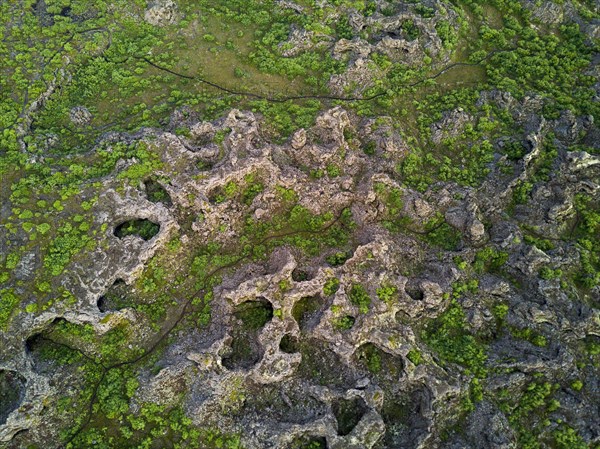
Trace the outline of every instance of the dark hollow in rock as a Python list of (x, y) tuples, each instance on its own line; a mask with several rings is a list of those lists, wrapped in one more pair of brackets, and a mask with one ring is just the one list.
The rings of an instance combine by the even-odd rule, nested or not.
[(52, 14), (48, 13), (47, 6), (44, 0), (39, 0), (34, 3), (31, 7), (37, 17), (40, 21), (40, 25), (44, 27), (48, 27), (53, 26), (55, 22)]
[(301, 378), (306, 379), (313, 383), (334, 388), (338, 388), (347, 389), (354, 385), (356, 381), (354, 371), (349, 370), (341, 359), (331, 348), (327, 343), (317, 339), (302, 339), (298, 345), (297, 352), (301, 352), (302, 358), (297, 373)]
[(226, 187), (218, 186), (206, 195), (210, 204), (219, 204), (223, 203), (234, 196), (233, 188), (229, 191)]
[(418, 447), (423, 439), (428, 434), (428, 427), (429, 423), (427, 417), (429, 412), (431, 401), (431, 396), (428, 390), (424, 387), (409, 393), (404, 392), (400, 395), (385, 395), (384, 401), (381, 414), (386, 426), (386, 431), (383, 438), (383, 447), (391, 447), (414, 448)]
[(380, 383), (387, 381), (391, 384), (395, 384), (403, 369), (403, 363), (402, 358), (388, 353), (384, 351), (375, 345), (367, 342), (356, 350), (355, 357), (359, 365), (363, 367), (372, 375), (377, 378)]
[(30, 444), (32, 437), (32, 432), (28, 429), (21, 429), (14, 434), (10, 442), (10, 446), (6, 447), (9, 449), (18, 448), (26, 448), (35, 447)]
[(160, 225), (146, 219), (135, 219), (126, 221), (120, 224), (115, 228), (114, 235), (119, 238), (123, 238), (130, 235), (136, 235), (147, 241), (157, 235), (160, 230)]
[(324, 304), (323, 299), (318, 296), (313, 296), (309, 297), (303, 297), (295, 303), (292, 309), (292, 315), (302, 330), (304, 330), (312, 328), (318, 324), (321, 314), (321, 310)]
[(97, 306), (99, 310), (101, 313), (105, 313), (109, 308), (107, 305), (107, 303), (106, 296), (104, 295), (97, 300)]
[(168, 193), (161, 184), (154, 180), (151, 179), (144, 182), (146, 193), (148, 200), (155, 203), (162, 203), (168, 206), (172, 206), (172, 201)]
[(97, 301), (97, 306), (100, 312), (104, 313), (108, 311), (117, 311), (130, 306), (131, 304), (127, 294), (127, 287), (125, 283), (122, 279), (117, 279), (109, 289)]
[(307, 271), (303, 270), (296, 268), (298, 269), (293, 270), (292, 275), (292, 277), (293, 281), (298, 282), (306, 281), (311, 279), (314, 277)]
[(338, 435), (342, 436), (347, 435), (354, 429), (368, 409), (363, 399), (359, 397), (356, 397), (350, 400), (340, 399), (333, 403), (332, 409), (338, 424)]
[(328, 445), (325, 437), (314, 437), (302, 436), (304, 437), (299, 437), (293, 440), (293, 442), (289, 445), (287, 449), (328, 449)]
[(44, 343), (44, 337), (42, 333), (38, 333), (33, 335), (28, 338), (27, 339), (25, 343), (26, 352), (30, 354), (33, 353), (41, 347)]
[(54, 343), (46, 337), (49, 333), (51, 333), (56, 326), (64, 325), (64, 323), (68, 323), (67, 319), (60, 317), (56, 317), (47, 325), (46, 329), (41, 332), (29, 336), (25, 342), (25, 348), (28, 354), (32, 354), (38, 352), (42, 348), (44, 348)]
[[(62, 375), (68, 372), (72, 372), (73, 366), (72, 364), (82, 360), (80, 352), (64, 344), (52, 341), (52, 326), (45, 331), (33, 335), (26, 339), (25, 345), (28, 356), (32, 363), (33, 370), (37, 373), (50, 377), (50, 385), (55, 385), (62, 381)], [(57, 324), (65, 320), (60, 318)]]
[(405, 291), (413, 300), (418, 301), (422, 301), (424, 297), (423, 291), (421, 289), (417, 288), (407, 288)]
[(45, 334), (43, 332), (32, 335), (25, 342), (26, 351), (32, 362), (33, 369), (36, 373), (43, 374), (54, 373), (56, 368), (52, 362), (50, 355), (58, 354), (63, 348), (58, 346), (57, 344), (46, 338)]
[(234, 312), (235, 317), (242, 321), (242, 326), (249, 330), (257, 330), (265, 326), (273, 317), (273, 306), (266, 298), (258, 298), (255, 300), (247, 301), (237, 306)]
[(239, 413), (242, 415), (264, 423), (307, 424), (324, 417), (328, 411), (326, 404), (307, 394), (305, 389), (292, 383), (288, 383), (284, 385), (266, 385), (250, 383), (247, 387), (247, 392), (243, 408)]
[(196, 167), (201, 171), (210, 171), (214, 167), (214, 163), (210, 162), (211, 161), (200, 160), (196, 163)]
[(326, 262), (330, 265), (334, 267), (340, 266), (344, 264), (352, 255), (350, 252), (338, 251), (326, 257)]
[(341, 331), (345, 331), (349, 330), (353, 328), (356, 321), (355, 317), (351, 315), (346, 315), (335, 319), (337, 320), (333, 323), (336, 329)]
[(5, 424), (10, 414), (19, 407), (25, 395), (26, 379), (18, 373), (14, 371), (4, 370), (0, 370), (0, 425)]
[(233, 330), (231, 349), (231, 353), (223, 358), (222, 362), (225, 367), (229, 369), (248, 369), (255, 365), (262, 357), (262, 349), (259, 343), (258, 338), (259, 330), (267, 324), (273, 318), (273, 308), (270, 302), (264, 298), (258, 298), (255, 300), (247, 301), (237, 306), (234, 311), (234, 317), (241, 321), (241, 326), (235, 326)]
[(224, 367), (231, 370), (242, 369), (248, 369), (252, 367), (260, 361), (262, 354), (256, 333), (247, 334), (236, 332), (231, 343), (231, 353), (222, 359), (222, 363)]
[(289, 334), (286, 334), (281, 338), (279, 348), (285, 353), (295, 353), (299, 351), (299, 347), (297, 338)]

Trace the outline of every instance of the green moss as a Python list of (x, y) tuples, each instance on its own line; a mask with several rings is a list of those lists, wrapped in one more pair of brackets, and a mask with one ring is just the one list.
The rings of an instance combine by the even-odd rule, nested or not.
[(571, 384), (571, 388), (576, 391), (581, 391), (584, 385), (582, 381), (578, 379), (575, 379)]
[(6, 330), (11, 318), (16, 310), (21, 301), (21, 300), (15, 293), (13, 289), (2, 289), (0, 292), (0, 329)]
[(506, 262), (509, 256), (507, 252), (497, 250), (493, 247), (487, 247), (478, 251), (475, 256), (475, 260), (473, 266), (474, 270), (478, 273), (489, 272), (497, 272)]
[(250, 205), (256, 196), (257, 196), (264, 190), (264, 186), (261, 182), (257, 180), (255, 174), (248, 174), (244, 179), (246, 184), (241, 196), (242, 202), (247, 205)]
[(282, 280), (278, 282), (278, 287), (281, 292), (285, 292), (291, 289), (292, 286), (290, 281), (287, 279), (282, 279)]
[(80, 252), (84, 248), (90, 248), (93, 243), (92, 239), (83, 231), (69, 223), (66, 223), (58, 228), (57, 235), (49, 245), (47, 253), (44, 257), (44, 265), (54, 277), (61, 274), (71, 260), (73, 256)]
[(524, 237), (524, 241), (528, 244), (532, 245), (543, 251), (549, 251), (554, 249), (555, 245), (549, 240), (526, 234)]
[(558, 449), (587, 449), (590, 447), (583, 439), (574, 429), (567, 425), (563, 425), (557, 430), (553, 432), (553, 436), (555, 440)]
[(326, 168), (326, 171), (329, 177), (336, 177), (340, 176), (341, 172), (341, 170), (337, 165), (333, 164), (328, 164)]
[(131, 165), (117, 175), (117, 179), (125, 179), (132, 185), (139, 185), (143, 180), (162, 168), (162, 163), (159, 158), (154, 152), (150, 151), (144, 142), (138, 142), (135, 149), (135, 163)]
[(5, 268), (8, 270), (12, 270), (16, 268), (20, 260), (20, 255), (17, 253), (11, 253), (6, 256), (5, 263)]
[(498, 321), (502, 322), (506, 317), (509, 311), (509, 306), (503, 303), (497, 303), (499, 304), (495, 304), (492, 308), (492, 312), (494, 316)]
[[(523, 391), (501, 391), (499, 395), (500, 403), (500, 408), (508, 417), (509, 423), (517, 432), (519, 446), (530, 449), (537, 449), (541, 447), (541, 440), (540, 435), (544, 430), (544, 422), (547, 418), (548, 414), (555, 410), (557, 406), (556, 402), (552, 397), (560, 385), (548, 382), (542, 379), (531, 382), (525, 387)], [(555, 444), (560, 444), (556, 439)], [(557, 437), (556, 432), (553, 437)]]
[(516, 338), (528, 341), (536, 346), (543, 347), (547, 346), (547, 341), (546, 337), (536, 332), (530, 328), (524, 328), (520, 329), (515, 327), (510, 327), (511, 334)]
[(392, 232), (402, 232), (410, 222), (410, 219), (406, 216), (402, 216), (404, 206), (403, 195), (402, 191), (398, 188), (392, 187), (380, 182), (374, 184), (374, 190), (385, 207), (385, 211), (382, 217), (382, 226)]

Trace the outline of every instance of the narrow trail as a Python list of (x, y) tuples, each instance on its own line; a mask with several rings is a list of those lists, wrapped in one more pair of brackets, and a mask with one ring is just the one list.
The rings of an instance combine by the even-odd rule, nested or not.
[[(263, 95), (248, 91), (240, 91), (228, 88), (219, 84), (198, 76), (193, 76), (177, 72), (156, 63), (145, 57), (136, 57), (157, 69), (184, 79), (196, 81), (232, 95), (240, 96), (262, 100), (274, 103), (284, 103), (290, 101), (310, 99), (324, 100), (346, 102), (368, 102), (384, 96), (388, 94), (387, 90), (368, 96), (345, 96), (309, 94), (305, 95), (296, 95), (276, 97), (268, 95)], [(454, 68), (464, 66), (479, 66), (485, 61), (500, 51), (495, 50), (490, 52), (478, 61), (472, 63), (466, 62), (456, 62), (448, 65), (433, 74), (410, 83), (401, 87), (415, 87), (428, 81), (435, 79)]]

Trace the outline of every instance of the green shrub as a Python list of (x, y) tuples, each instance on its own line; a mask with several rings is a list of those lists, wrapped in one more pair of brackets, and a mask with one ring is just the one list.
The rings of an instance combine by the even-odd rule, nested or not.
[(458, 36), (456, 32), (449, 21), (445, 20), (442, 20), (437, 23), (435, 27), (438, 35), (445, 49), (453, 49), (458, 42)]
[(543, 347), (547, 346), (547, 341), (546, 337), (536, 332), (530, 328), (526, 328), (520, 329), (515, 327), (511, 327), (510, 330), (512, 335), (516, 338), (528, 341), (536, 346)]
[(555, 440), (558, 449), (587, 449), (590, 447), (576, 431), (572, 428), (566, 425), (564, 425), (559, 429), (553, 432), (553, 436)]
[(329, 296), (333, 295), (339, 288), (340, 283), (338, 279), (336, 278), (331, 278), (326, 281), (324, 285), (323, 290), (324, 295)]
[(571, 388), (576, 391), (581, 391), (583, 387), (583, 382), (579, 379), (575, 379), (571, 384)]
[(547, 280), (560, 278), (562, 275), (562, 270), (558, 269), (554, 269), (554, 270), (548, 267), (542, 267), (539, 271), (539, 275), (541, 279)]
[(492, 309), (492, 313), (496, 319), (496, 320), (501, 321), (505, 319), (507, 315), (509, 310), (509, 306), (505, 304), (501, 303), (499, 303), (494, 305)]
[(332, 324), (336, 329), (344, 331), (345, 330), (349, 330), (353, 327), (355, 322), (355, 318), (353, 316), (347, 315), (349, 316), (343, 316), (335, 319)]
[(382, 284), (378, 289), (377, 287), (376, 293), (379, 299), (384, 302), (389, 303), (393, 302), (397, 298), (398, 294), (398, 290), (396, 286), (388, 284), (384, 285)]
[(366, 289), (360, 284), (352, 284), (352, 285), (348, 295), (350, 302), (355, 305), (358, 306), (361, 313), (367, 313), (371, 302), (371, 299)]
[(428, 221), (425, 226), (426, 232), (424, 239), (430, 244), (434, 246), (440, 247), (448, 251), (456, 251), (461, 243), (461, 237), (460, 233), (446, 222), (442, 216), (438, 216)]
[(326, 257), (326, 259), (327, 263), (334, 267), (343, 265), (351, 256), (349, 253), (345, 252), (338, 252)]
[(451, 304), (446, 311), (442, 313), (439, 317), (427, 324), (424, 330), (421, 334), (421, 338), (445, 361), (459, 364), (463, 366), (476, 376), (481, 377), (485, 377), (486, 371), (485, 364), (487, 359), (486, 352), (486, 347), (481, 343), (468, 331), (464, 312), (456, 300), (452, 300)]
[(476, 253), (474, 264), (474, 268), (477, 273), (490, 272), (496, 272), (505, 264), (509, 256), (507, 252), (502, 251), (498, 251), (493, 247), (487, 247), (480, 250)]
[(16, 268), (20, 260), (20, 255), (17, 253), (11, 253), (6, 256), (5, 264), (5, 268), (8, 270), (12, 270)]
[(422, 363), (422, 356), (421, 352), (417, 349), (412, 348), (407, 354), (407, 357), (413, 364), (417, 366)]

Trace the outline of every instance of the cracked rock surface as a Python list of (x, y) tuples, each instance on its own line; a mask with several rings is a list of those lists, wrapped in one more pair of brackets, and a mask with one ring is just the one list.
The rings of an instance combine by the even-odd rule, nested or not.
[[(242, 442), (247, 448), (286, 447), (295, 442), (322, 438), (330, 448), (434, 447), (440, 444), (452, 410), (469, 391), (470, 370), (441, 362), (422, 337), (454, 300), (453, 293), (462, 281), (476, 279), (479, 290), (467, 290), (461, 302), (473, 331), (485, 333), (496, 320), (492, 304), (507, 303), (512, 311), (508, 324), (516, 329), (532, 325), (551, 342), (540, 347), (525, 341), (515, 343), (510, 334), (490, 335), (489, 365), (494, 368), (483, 381), (493, 389), (509, 391), (522, 387), (524, 374), (534, 371), (568, 378), (573, 375), (571, 345), (600, 335), (597, 309), (572, 302), (553, 280), (525, 281), (543, 265), (567, 266), (575, 256), (568, 243), (560, 243), (550, 252), (523, 243), (517, 223), (525, 218), (547, 236), (560, 235), (562, 222), (555, 219), (558, 209), (569, 215), (574, 191), (584, 188), (597, 192), (599, 160), (588, 154), (567, 154), (557, 180), (560, 192), (541, 195), (536, 208), (517, 209), (514, 218), (498, 217), (498, 205), (479, 200), (480, 192), (450, 184), (420, 193), (397, 184), (385, 174), (385, 161), (373, 161), (355, 151), (344, 135), (365, 133), (370, 125), (338, 107), (323, 114), (313, 128), (296, 132), (288, 144), (276, 145), (260, 140), (261, 124), (252, 113), (233, 110), (222, 121), (192, 124), (189, 139), (152, 129), (129, 138), (160, 150), (163, 165), (159, 174), (170, 179), (161, 185), (170, 201), (150, 202), (145, 186), (118, 187), (118, 176), (105, 178), (94, 209), (97, 225), (105, 230), (96, 249), (77, 262), (59, 282), (73, 294), (75, 304), (53, 308), (34, 317), (19, 314), (1, 340), (2, 436), (5, 447), (19, 447), (24, 438), (49, 438), (55, 431), (46, 425), (46, 404), (83, 381), (66, 367), (57, 369), (43, 355), (56, 327), (81, 324), (100, 337), (125, 326), (134, 347), (131, 358), (162, 345), (155, 369), (142, 371), (143, 382), (132, 399), (133, 406), (149, 401), (167, 406), (180, 401), (194, 423), (242, 433)], [(181, 271), (190, 260), (186, 251), (212, 240), (225, 247), (244, 241), (247, 223), (266, 223), (286, 206), (281, 193), (294, 193), (299, 208), (314, 217), (326, 217), (314, 240), (334, 228), (350, 237), (341, 239), (342, 255), (334, 249), (304, 253), (291, 239), (267, 253), (268, 241), (313, 231), (282, 224), (250, 244), (248, 251), (228, 262), (211, 292), (211, 317), (202, 329), (185, 331), (171, 323), (193, 318), (194, 302), (202, 290), (180, 289), (182, 303), (171, 305), (159, 333), (132, 302), (138, 288), (143, 290), (144, 267), (168, 252), (173, 274)], [(464, 433), (445, 442), (446, 447), (515, 447), (504, 414), (496, 402), (479, 402), (465, 424)], [(506, 250), (506, 270), (513, 282), (494, 272), (471, 276), (456, 266), (456, 250), (465, 261), (474, 258), (483, 244)], [(432, 250), (425, 239), (428, 218), (444, 216), (449, 230), (460, 236), (453, 250)], [(161, 229), (146, 241), (138, 235), (114, 236), (117, 224), (134, 219), (157, 223)], [(592, 417), (598, 398), (592, 389), (569, 413), (586, 423), (588, 436), (600, 432)], [(393, 232), (377, 225), (390, 214), (389, 191), (403, 195), (403, 207), (393, 212), (406, 219), (403, 233)], [(324, 168), (332, 161), (344, 166), (344, 174), (334, 179), (311, 179), (301, 167)], [(90, 356), (104, 357), (92, 340), (61, 340)], [(216, 159), (201, 136), (228, 130)], [(378, 144), (390, 148), (402, 147), (402, 140), (392, 133), (382, 137)], [(251, 196), (231, 187), (259, 183), (261, 187)], [(500, 199), (510, 185), (490, 185)], [(207, 172), (196, 167), (208, 157), (213, 165)], [(582, 370), (580, 374), (592, 382), (594, 372)], [(167, 282), (187, 282), (166, 274)], [(113, 306), (99, 309), (100, 299)]]

